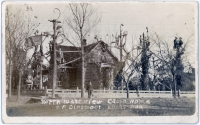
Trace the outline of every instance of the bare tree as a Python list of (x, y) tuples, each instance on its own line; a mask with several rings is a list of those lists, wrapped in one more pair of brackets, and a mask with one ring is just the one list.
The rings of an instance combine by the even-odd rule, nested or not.
[[(27, 14), (26, 15), (22, 9), (24, 6), (25, 5), (20, 5), (23, 7), (20, 9), (15, 7), (11, 5), (8, 5), (6, 9), (5, 20), (6, 27), (5, 28), (5, 33), (6, 53), (6, 61), (9, 61), (7, 62), (6, 62), (9, 74), (9, 92), (8, 96), (10, 99), (11, 95), (12, 77), (12, 76), (17, 74), (13, 74), (13, 70), (15, 69), (18, 71), (19, 75), (19, 83), (18, 87), (20, 90), (21, 78), (21, 73), (23, 72), (25, 65), (24, 67), (26, 56), (26, 50), (24, 47), (23, 43), (25, 42), (25, 38), (26, 38), (32, 34), (35, 30), (34, 29), (39, 25), (36, 25), (33, 21), (33, 16), (29, 14), (32, 13), (28, 11), (32, 11), (32, 8), (28, 6), (25, 6), (27, 10)], [(17, 11), (16, 11), (13, 9), (17, 9)]]
[[(123, 90), (125, 88), (122, 86), (126, 86), (125, 89), (126, 87), (127, 94), (127, 98), (129, 98), (129, 86), (131, 82), (132, 79), (131, 79), (136, 72), (138, 72), (140, 65), (141, 67), (141, 63), (139, 59), (139, 58), (141, 55), (141, 51), (138, 55), (134, 56), (130, 53), (136, 49), (140, 49), (139, 45), (138, 44), (137, 48), (132, 47), (130, 51), (127, 51), (125, 47), (126, 46), (123, 46), (123, 50), (125, 54), (124, 53), (122, 58), (125, 60), (120, 64), (120, 66), (118, 68), (119, 70), (117, 74), (116, 73), (115, 82), (115, 87), (118, 89), (120, 86)], [(136, 87), (137, 85), (136, 89), (136, 92), (138, 92), (138, 85), (139, 84), (135, 85)], [(121, 82), (122, 80), (122, 84)]]
[[(168, 41), (164, 40), (164, 38), (159, 36), (158, 34), (155, 34), (155, 36), (152, 36), (151, 39), (156, 45), (156, 50), (155, 48), (154, 52), (151, 52), (159, 62), (156, 69), (163, 78), (165, 73), (169, 73), (167, 74), (171, 74), (173, 83), (171, 86), (171, 90), (173, 88), (174, 91), (173, 96), (176, 96), (177, 85), (179, 85), (179, 88), (177, 89), (180, 89), (180, 81), (184, 67), (182, 62), (183, 58), (180, 57), (184, 57), (181, 55), (185, 55), (187, 46), (190, 41), (190, 38), (184, 41), (184, 45), (182, 41), (179, 41), (182, 39), (179, 39), (178, 43), (174, 43), (176, 42), (176, 38), (174, 41)], [(165, 72), (164, 75), (162, 72)], [(175, 47), (176, 46), (178, 47)]]
[(86, 38), (86, 37), (91, 30), (100, 22), (101, 18), (97, 13), (96, 15), (97, 10), (93, 8), (93, 6), (91, 4), (87, 3), (70, 3), (69, 6), (69, 8), (71, 12), (71, 16), (66, 17), (65, 22), (69, 28), (73, 30), (76, 35), (79, 39), (81, 41)]
[[(70, 29), (74, 32), (80, 41), (81, 45), (82, 64), (82, 86), (81, 97), (83, 98), (84, 91), (85, 75), (85, 58), (84, 49), (85, 43), (84, 39), (86, 39), (87, 34), (99, 23), (101, 18), (96, 14), (96, 11), (91, 4), (87, 3), (70, 3), (69, 6), (69, 8), (71, 12), (71, 16), (66, 17), (66, 18), (65, 22)], [(71, 42), (68, 38), (67, 40)]]

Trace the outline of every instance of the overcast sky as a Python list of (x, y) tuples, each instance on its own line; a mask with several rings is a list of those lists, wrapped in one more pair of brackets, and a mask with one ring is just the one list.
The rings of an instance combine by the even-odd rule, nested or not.
[[(195, 47), (195, 40), (196, 35), (195, 31), (197, 26), (197, 5), (195, 2), (187, 3), (189, 2), (175, 3), (176, 2), (170, 3), (163, 2), (157, 3), (144, 3), (137, 2), (133, 3), (93, 3), (93, 7), (98, 9), (96, 13), (101, 15), (101, 22), (95, 27), (94, 31), (103, 41), (114, 40), (111, 36), (113, 34), (119, 34), (120, 28), (120, 24), (123, 24), (122, 31), (128, 31), (127, 42), (126, 47), (129, 51), (133, 43), (135, 45), (139, 42), (139, 37), (143, 32), (146, 33), (146, 26), (149, 30), (149, 34), (154, 34), (155, 32), (169, 42), (173, 42), (175, 36), (183, 38), (183, 42), (190, 38), (190, 42), (189, 46), (190, 50), (192, 50), (189, 54), (188, 58), (194, 66), (195, 59), (195, 53), (194, 51), (197, 46)], [(38, 17), (36, 21), (41, 25), (37, 28), (41, 32), (49, 31), (52, 32), (52, 24), (47, 20), (52, 19), (59, 17), (58, 11), (53, 12), (54, 8), (59, 8), (61, 12), (60, 20), (67, 33), (70, 34), (69, 30), (64, 26), (64, 20), (70, 11), (67, 7), (69, 5), (66, 3), (61, 3), (57, 2), (53, 3), (34, 4), (26, 3), (33, 8), (33, 14)], [(90, 37), (88, 43), (94, 42), (96, 40), (92, 40), (95, 34), (92, 34), (86, 37)], [(48, 46), (47, 45), (49, 38), (44, 42), (44, 46)], [(21, 8), (21, 6), (13, 5), (13, 7)], [(70, 45), (67, 41), (63, 44)], [(115, 54), (118, 55), (118, 53)]]

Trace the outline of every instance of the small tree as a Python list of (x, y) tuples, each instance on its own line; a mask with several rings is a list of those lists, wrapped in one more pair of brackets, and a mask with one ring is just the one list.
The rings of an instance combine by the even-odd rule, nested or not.
[[(12, 75), (13, 76), (17, 77), (16, 76), (15, 74), (13, 75), (13, 69), (17, 69), (20, 76), (19, 77), (19, 84), (21, 84), (21, 74), (23, 71), (25, 66), (24, 66), (26, 58), (26, 51), (28, 51), (24, 49), (23, 43), (25, 42), (25, 38), (26, 38), (32, 34), (35, 30), (34, 29), (39, 26), (35, 24), (33, 15), (31, 15), (33, 10), (32, 9), (29, 5), (25, 6), (27, 10), (27, 16), (23, 11), (23, 7), (19, 9), (19, 7), (17, 6), (7, 5), (6, 9), (5, 24), (5, 34), (6, 53), (6, 59), (8, 66), (6, 67), (10, 69), (6, 71), (9, 71), (9, 91), (8, 97), (11, 97)], [(18, 88), (20, 88), (19, 86), (18, 84)], [(15, 10), (16, 8), (17, 10), (17, 11)]]

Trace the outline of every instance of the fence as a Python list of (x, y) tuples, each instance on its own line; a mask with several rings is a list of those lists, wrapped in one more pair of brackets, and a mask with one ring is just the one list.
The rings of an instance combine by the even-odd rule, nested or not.
[[(168, 98), (172, 97), (172, 91), (147, 91), (141, 90), (137, 92), (134, 90), (129, 90), (129, 98), (142, 97), (151, 97), (149, 98), (156, 97), (161, 97)], [(125, 98), (127, 97), (127, 93), (126, 90), (95, 90), (94, 89), (92, 98)], [(80, 98), (81, 96), (81, 90), (79, 89), (75, 90), (65, 89), (55, 89), (55, 94), (60, 97), (65, 98), (65, 97), (70, 98)], [(195, 97), (195, 91), (180, 91), (180, 97)], [(48, 89), (47, 88), (46, 93), (48, 96), (52, 96), (52, 89)], [(84, 97), (88, 97), (87, 91), (85, 91)]]
[[(149, 98), (156, 97), (161, 97), (168, 98), (172, 97), (172, 91), (147, 91), (141, 90), (137, 92), (138, 91), (133, 90), (129, 90), (129, 98), (144, 97), (151, 97)], [(93, 97), (96, 98), (125, 98), (127, 97), (127, 93), (126, 90), (94, 90), (93, 93)], [(55, 89), (55, 95), (59, 96), (59, 97), (63, 98), (67, 97), (68, 98), (80, 98), (81, 96), (81, 90), (79, 89), (75, 90), (67, 89)], [(52, 96), (52, 89), (46, 89), (47, 88), (43, 89), (27, 90), (22, 90), (21, 93), (22, 95), (35, 96), (42, 96), (46, 95), (48, 96)], [(195, 97), (195, 91), (180, 91), (180, 96), (183, 97)], [(87, 92), (86, 90), (84, 95), (87, 99), (88, 95)]]

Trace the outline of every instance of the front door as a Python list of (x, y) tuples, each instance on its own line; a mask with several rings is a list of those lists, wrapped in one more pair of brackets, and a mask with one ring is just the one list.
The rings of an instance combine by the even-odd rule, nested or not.
[(76, 69), (71, 69), (69, 73), (69, 80), (70, 88), (76, 87), (77, 86), (76, 83)]
[(102, 68), (102, 77), (103, 85), (107, 90), (109, 88), (110, 84), (110, 68), (106, 67), (107, 68)]

